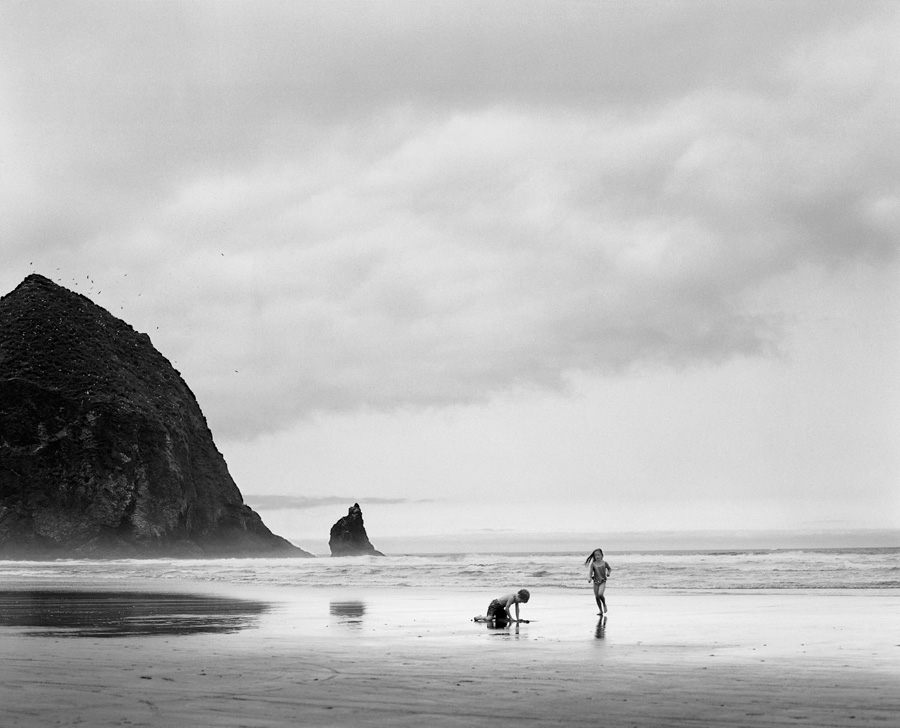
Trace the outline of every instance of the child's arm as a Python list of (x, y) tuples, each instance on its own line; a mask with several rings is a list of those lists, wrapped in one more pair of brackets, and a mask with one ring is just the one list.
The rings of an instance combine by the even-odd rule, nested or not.
[(515, 602), (515, 595), (513, 594), (508, 596), (505, 600), (504, 607), (507, 619), (511, 621), (512, 619), (511, 611), (511, 607)]

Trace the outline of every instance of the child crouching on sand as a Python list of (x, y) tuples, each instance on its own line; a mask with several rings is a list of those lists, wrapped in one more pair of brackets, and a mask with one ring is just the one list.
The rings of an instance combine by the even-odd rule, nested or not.
[[(506, 595), (493, 600), (489, 605), (485, 616), (474, 617), (475, 621), (501, 623), (527, 621), (520, 619), (519, 604), (528, 602), (530, 598), (530, 592), (526, 589), (520, 589), (518, 592)], [(514, 605), (515, 609), (515, 619), (512, 618), (510, 610)]]

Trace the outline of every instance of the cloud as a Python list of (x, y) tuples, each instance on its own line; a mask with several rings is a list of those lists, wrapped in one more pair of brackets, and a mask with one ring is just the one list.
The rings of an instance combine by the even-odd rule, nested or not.
[(150, 336), (185, 375), (219, 436), (244, 437), (275, 431), (318, 412), (439, 406), (480, 401), (517, 386), (564, 389), (572, 372), (615, 374), (650, 361), (672, 366), (771, 354), (783, 346), (783, 310), (756, 299), (768, 281), (806, 266), (895, 265), (900, 198), (897, 184), (898, 11), (893, 4), (792, 3), (777, 10), (761, 3), (618, 4), (322, 4), (159, 3), (122, 6), (80, 3), (76, 6), (8, 5), (2, 38), (2, 147), (11, 159), (0, 181), (6, 211), (4, 246), (23, 267), (26, 255), (64, 285), (89, 273), (105, 289), (95, 300)]
[[(358, 501), (359, 499), (338, 496), (318, 497), (309, 497), (285, 495), (276, 495), (254, 494), (250, 499), (254, 508), (261, 510), (281, 510), (294, 509), (305, 510), (334, 505), (345, 505)], [(364, 504), (395, 505), (416, 502), (431, 502), (426, 500), (415, 500), (400, 498), (385, 498), (371, 497), (364, 500)]]

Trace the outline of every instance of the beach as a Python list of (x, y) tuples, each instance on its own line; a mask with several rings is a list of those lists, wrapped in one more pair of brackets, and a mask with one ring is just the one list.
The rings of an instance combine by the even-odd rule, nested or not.
[[(142, 582), (98, 587), (74, 582), (47, 595), (47, 584), (4, 583), (0, 693), (4, 727), (34, 728), (52, 725), (123, 726), (472, 726), (512, 721), (526, 725), (688, 726), (860, 726), (892, 724), (900, 710), (900, 600), (894, 590), (766, 592), (669, 592), (649, 590), (609, 590), (609, 616), (600, 622), (590, 589), (537, 591), (521, 613), (532, 622), (495, 630), (470, 620), (483, 612), (493, 594), (475, 590), (316, 588)], [(41, 611), (40, 624), (24, 612)]]

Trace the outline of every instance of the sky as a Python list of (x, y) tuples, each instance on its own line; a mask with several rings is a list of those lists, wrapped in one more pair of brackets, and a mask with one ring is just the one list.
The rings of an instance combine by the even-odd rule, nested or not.
[(273, 530), (316, 553), (326, 553), (330, 526), (359, 501), (372, 543), (407, 550), (440, 550), (450, 544), (552, 543), (556, 533), (615, 550), (619, 533), (700, 531), (900, 529), (900, 2), (344, 2), (0, 2), (0, 294), (36, 271), (80, 293), (148, 335), (191, 386), (243, 496)]

